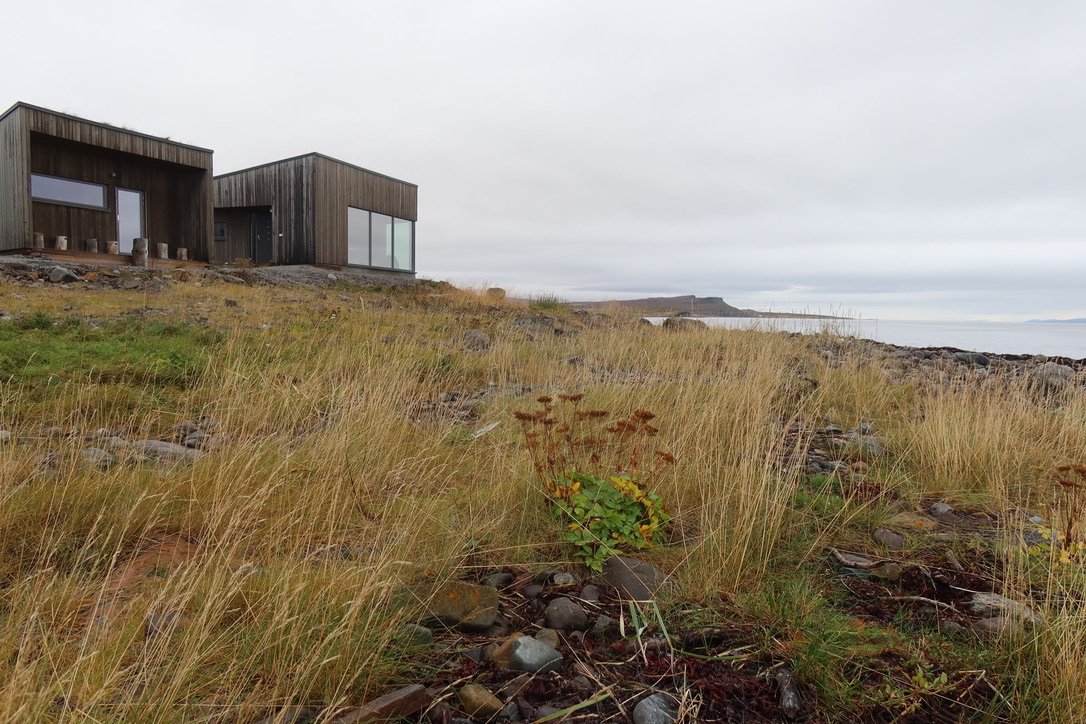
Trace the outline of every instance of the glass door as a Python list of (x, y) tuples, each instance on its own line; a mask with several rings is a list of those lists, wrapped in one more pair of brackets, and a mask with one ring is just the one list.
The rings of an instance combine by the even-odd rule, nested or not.
[(143, 193), (139, 191), (117, 188), (117, 220), (119, 249), (120, 253), (131, 253), (134, 238), (144, 238), (143, 197)]

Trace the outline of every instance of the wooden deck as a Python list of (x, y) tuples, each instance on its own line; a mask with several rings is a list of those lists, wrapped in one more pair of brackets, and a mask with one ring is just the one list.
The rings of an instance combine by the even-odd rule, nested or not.
[[(25, 249), (6, 250), (0, 253), (7, 255), (15, 254), (40, 256), (64, 263), (83, 265), (125, 266), (131, 265), (131, 254), (118, 254), (92, 253), (83, 251), (23, 248)], [(171, 269), (186, 268), (205, 268), (210, 265), (206, 262), (201, 261), (149, 258), (150, 267)]]

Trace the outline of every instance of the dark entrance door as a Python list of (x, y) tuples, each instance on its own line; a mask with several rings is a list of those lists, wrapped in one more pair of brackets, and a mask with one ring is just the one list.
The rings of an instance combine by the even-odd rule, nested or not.
[(251, 259), (256, 264), (271, 263), (273, 259), (272, 214), (270, 210), (255, 210), (250, 212), (251, 248)]

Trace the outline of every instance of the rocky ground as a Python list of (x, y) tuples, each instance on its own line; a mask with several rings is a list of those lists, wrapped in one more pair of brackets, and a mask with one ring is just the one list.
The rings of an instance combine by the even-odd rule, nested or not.
[[(814, 693), (799, 686), (781, 658), (761, 649), (747, 623), (667, 629), (654, 599), (668, 590), (667, 575), (643, 561), (618, 556), (606, 562), (602, 576), (587, 576), (571, 571), (513, 569), (481, 572), (477, 577), (403, 592), (417, 602), (419, 616), (397, 633), (400, 643), (421, 662), (414, 682), (361, 708), (334, 713), (299, 705), (271, 711), (261, 724), (321, 720), (346, 724), (396, 716), (412, 721), (446, 724), (490, 721), (633, 721), (639, 724), (669, 724), (676, 721), (823, 722)], [(1059, 535), (1045, 520), (1025, 510), (981, 510), (932, 499), (909, 503), (883, 487), (874, 471), (887, 459), (886, 440), (869, 422), (845, 429), (823, 420), (791, 423), (785, 430), (795, 451), (779, 461), (782, 470), (802, 473), (811, 506), (824, 497), (885, 506), (887, 522), (866, 532), (864, 541), (827, 548), (818, 562), (841, 591), (839, 606), (862, 626), (902, 626), (918, 633), (982, 640), (1018, 636), (1040, 620), (1030, 603), (999, 596), (1000, 562), (991, 552), (997, 536), (1011, 530), (1020, 546), (1050, 545)], [(1070, 387), (1082, 385), (1086, 361), (1023, 355), (991, 355), (949, 348), (915, 349), (847, 338), (821, 337), (812, 343), (832, 367), (871, 359), (890, 381), (963, 388), (1022, 378), (1033, 395), (1055, 399)], [(165, 470), (214, 454), (235, 439), (214, 420), (185, 420), (160, 439), (137, 439), (126, 429), (79, 430), (45, 426), (23, 431), (0, 430), (0, 444), (25, 446), (34, 462), (26, 481), (60, 475), (75, 466), (103, 470), (122, 464)], [(147, 270), (66, 265), (38, 256), (0, 256), (0, 280), (22, 286), (75, 285), (86, 289), (153, 290), (193, 276), (233, 284), (272, 284), (322, 288), (344, 283), (388, 286), (389, 278), (307, 267)], [(981, 672), (957, 672), (930, 691), (918, 691), (909, 713), (868, 705), (855, 721), (950, 722), (982, 708), (997, 694)], [(528, 339), (569, 334), (609, 323), (605, 314), (574, 312), (520, 316), (508, 324)], [(474, 421), (473, 409), (495, 390), (452, 391), (411, 407), (408, 414)], [(913, 676), (906, 663), (886, 654), (876, 658), (868, 674), (873, 682)], [(166, 547), (173, 557), (185, 542), (173, 540), (131, 562), (121, 573), (134, 575), (161, 562)], [(602, 368), (572, 357), (565, 362), (611, 380), (644, 379), (637, 369)], [(473, 328), (451, 343), (476, 352), (492, 345), (488, 332)], [(184, 622), (166, 612), (146, 622), (148, 638)], [(797, 369), (789, 392), (809, 394), (820, 382)], [(697, 605), (680, 604), (682, 616), (696, 621)], [(679, 334), (698, 325), (671, 325)], [(117, 580), (118, 592), (131, 583)]]
[(109, 264), (66, 264), (42, 254), (24, 254), (20, 255), (0, 255), (0, 281), (33, 286), (79, 284), (79, 288), (91, 290), (114, 289), (156, 291), (178, 280), (204, 279), (239, 284), (261, 284), (295, 286), (309, 288), (325, 288), (343, 284), (384, 287), (391, 287), (415, 284), (415, 278), (376, 274), (354, 269), (329, 269), (308, 265), (258, 267), (254, 266), (188, 267), (167, 268)]

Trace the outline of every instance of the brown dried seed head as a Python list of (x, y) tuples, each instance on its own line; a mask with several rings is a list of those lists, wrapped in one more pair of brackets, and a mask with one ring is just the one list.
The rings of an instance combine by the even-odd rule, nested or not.
[(536, 401), (541, 404), (548, 404), (552, 402), (552, 398), (548, 396), (542, 396), (538, 397)]
[(655, 418), (654, 414), (645, 410), (639, 410), (641, 409), (635, 411), (631, 414), (631, 418), (645, 421), (650, 420)]
[(654, 454), (658, 456), (660, 459), (669, 464), (674, 464), (676, 461), (675, 457), (669, 453), (658, 450), (654, 450)]

